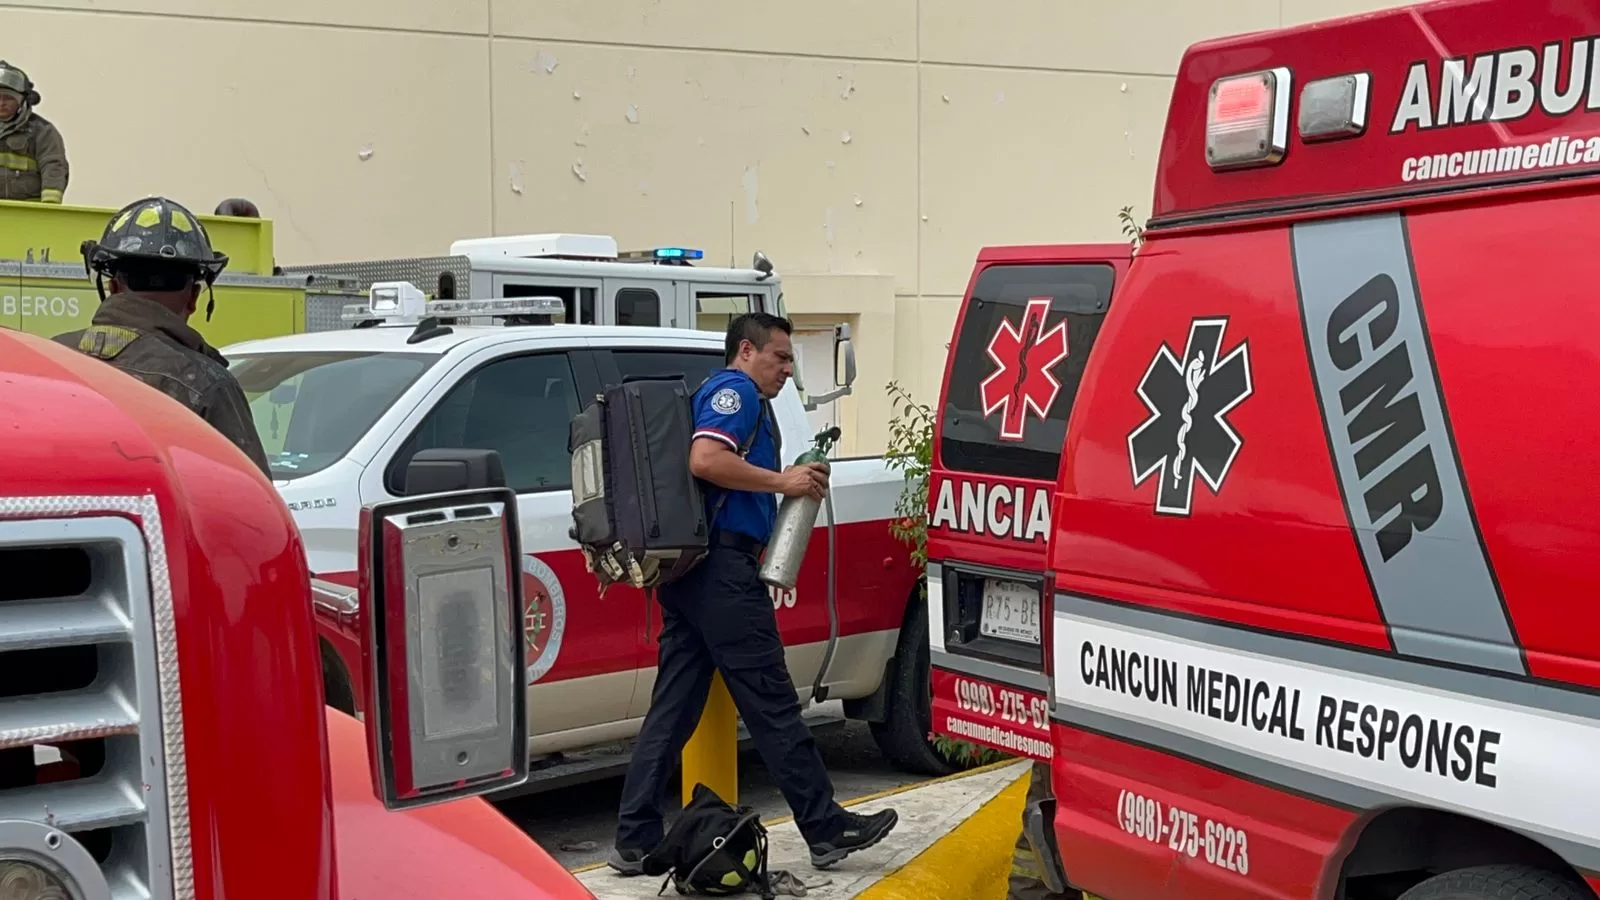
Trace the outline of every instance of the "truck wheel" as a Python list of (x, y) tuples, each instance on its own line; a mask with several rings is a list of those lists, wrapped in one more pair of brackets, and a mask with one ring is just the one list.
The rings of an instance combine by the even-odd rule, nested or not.
[(325, 640), (319, 640), (326, 705), (353, 716), (356, 714), (356, 705), (350, 678), (337, 652)]
[(1542, 900), (1592, 900), (1593, 895), (1584, 887), (1563, 876), (1548, 870), (1520, 865), (1486, 865), (1455, 870), (1424, 880), (1401, 895), (1400, 900), (1519, 900), (1536, 896)]
[(893, 766), (908, 773), (931, 776), (944, 776), (971, 766), (953, 759), (939, 750), (929, 738), (932, 729), (930, 664), (926, 605), (920, 590), (915, 593), (899, 636), (896, 651), (897, 664), (891, 685), (887, 685), (888, 699), (886, 720), (870, 724), (872, 735), (880, 750)]

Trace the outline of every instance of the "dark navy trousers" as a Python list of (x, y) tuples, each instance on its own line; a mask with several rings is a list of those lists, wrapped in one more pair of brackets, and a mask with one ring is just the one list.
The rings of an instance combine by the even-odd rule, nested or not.
[(720, 544), (714, 536), (709, 554), (683, 578), (656, 591), (662, 614), (658, 666), (651, 702), (626, 776), (620, 803), (617, 848), (651, 850), (664, 836), (660, 801), (668, 780), (704, 709), (714, 671), (721, 673), (732, 699), (767, 769), (773, 774), (803, 836), (811, 843), (832, 838), (843, 828), (844, 810), (835, 802), (832, 784), (809, 728), (802, 721), (797, 693), (787, 669), (771, 597), (759, 577), (755, 551)]

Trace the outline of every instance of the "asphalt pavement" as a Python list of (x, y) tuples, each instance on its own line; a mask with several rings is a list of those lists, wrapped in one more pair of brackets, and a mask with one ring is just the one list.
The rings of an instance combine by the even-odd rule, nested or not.
[[(500, 810), (569, 870), (603, 862), (611, 847), (622, 780), (620, 776), (512, 799), (495, 804)], [(893, 769), (877, 749), (866, 723), (851, 721), (819, 728), (813, 732), (834, 782), (837, 797), (841, 802), (928, 780)], [(753, 747), (740, 755), (739, 802), (757, 808), (765, 821), (791, 813)], [(669, 821), (681, 795), (675, 776), (668, 798)]]

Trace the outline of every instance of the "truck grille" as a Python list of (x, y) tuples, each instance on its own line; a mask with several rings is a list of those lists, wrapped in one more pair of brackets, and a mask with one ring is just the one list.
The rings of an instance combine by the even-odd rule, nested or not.
[(81, 853), (75, 877), (88, 882), (103, 876), (114, 898), (191, 898), (193, 887), (170, 584), (154, 498), (0, 498), (0, 818), (40, 822), (67, 834), (91, 855), (99, 871), (87, 871)]

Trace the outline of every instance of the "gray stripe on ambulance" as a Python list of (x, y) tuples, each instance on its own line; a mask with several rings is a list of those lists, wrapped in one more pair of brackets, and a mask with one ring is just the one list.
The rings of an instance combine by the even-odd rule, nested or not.
[[(1259, 654), (1451, 692), (1566, 716), (1600, 720), (1600, 696), (1481, 672), (1466, 671), (1226, 625), (1213, 620), (1199, 620), (1060, 592), (1055, 595), (1052, 616), (1077, 616), (1243, 652)], [(1348, 808), (1371, 809), (1394, 805), (1416, 806), (1418, 802), (1399, 794), (1329, 777), (1142, 722), (1061, 702), (1054, 688), (1050, 694), (1051, 720), (1177, 754), (1213, 767)], [(1563, 856), (1569, 863), (1600, 872), (1600, 848), (1504, 821), (1503, 826), (1526, 833)]]
[(1292, 227), (1292, 255), (1312, 372), (1347, 515), (1395, 649), (1400, 654), (1522, 674), (1528, 672), (1479, 533), (1451, 433), (1430, 348), (1403, 220), (1398, 213), (1299, 223)]
[(930, 650), (930, 664), (935, 668), (962, 673), (993, 682), (1038, 692), (1049, 696), (1050, 684), (1047, 675), (993, 662), (934, 650)]

